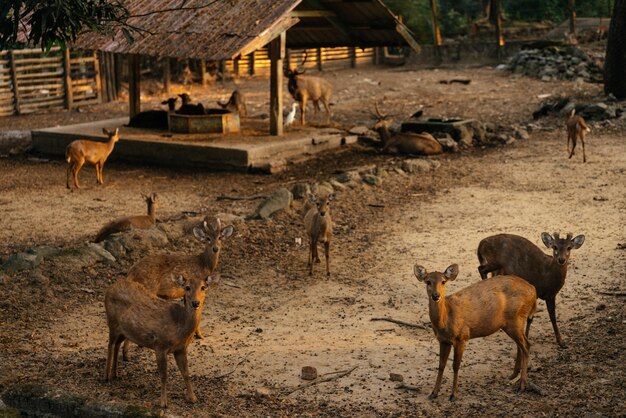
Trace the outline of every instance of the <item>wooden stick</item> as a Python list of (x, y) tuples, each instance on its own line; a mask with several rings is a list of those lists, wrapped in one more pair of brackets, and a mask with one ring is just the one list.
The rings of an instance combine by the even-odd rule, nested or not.
[[(306, 388), (312, 386), (319, 384), (337, 380), (350, 374), (359, 366), (354, 366), (353, 368), (348, 370), (328, 373), (324, 375), (325, 377), (321, 377), (321, 376), (314, 380), (306, 383), (301, 384), (290, 390), (283, 395), (288, 396), (295, 392)], [(334, 376), (326, 376), (331, 374), (334, 374)]]
[(228, 372), (221, 375), (216, 376), (212, 378), (209, 379), (211, 380), (216, 380), (221, 379), (234, 373), (238, 367), (239, 366), (244, 363), (247, 359), (254, 351), (251, 351), (245, 355), (243, 359), (236, 364), (232, 370)]
[(379, 208), (383, 208), (387, 207), (383, 204), (380, 204), (372, 203), (367, 205), (370, 207)]
[(395, 389), (402, 389), (417, 392), (421, 392), (421, 390), (419, 387), (403, 383), (401, 383), (395, 387), (397, 388)]
[(241, 196), (233, 196), (219, 195), (221, 196), (217, 196), (216, 200), (220, 201), (221, 200), (227, 200), (242, 201), (251, 200), (262, 199), (268, 197), (265, 195)]
[(600, 294), (613, 296), (620, 297), (626, 296), (626, 292), (622, 291), (598, 291)]
[(419, 324), (409, 323), (401, 320), (397, 320), (392, 318), (386, 317), (376, 317), (369, 320), (374, 321), (385, 321), (394, 323), (414, 328), (427, 329), (429, 329), (423, 325)]

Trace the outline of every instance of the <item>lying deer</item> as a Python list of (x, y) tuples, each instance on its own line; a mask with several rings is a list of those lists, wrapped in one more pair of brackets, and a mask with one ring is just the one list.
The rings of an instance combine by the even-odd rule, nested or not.
[[(586, 123), (583, 117), (575, 114), (576, 110), (573, 109), (568, 120), (566, 125), (567, 131), (567, 147), (569, 154), (570, 160), (574, 154), (577, 143), (577, 139), (580, 138), (582, 146), (583, 154), (583, 162), (586, 162), (585, 147), (585, 143), (584, 141), (586, 133), (590, 132), (590, 128)], [(572, 142), (571, 152), (570, 150), (570, 141)]]
[(191, 104), (190, 96), (186, 93), (182, 93), (184, 94), (179, 94), (179, 97), (181, 97), (182, 103), (180, 108), (176, 112), (177, 114), (192, 115), (202, 115), (206, 114), (204, 106), (200, 103), (195, 104)]
[[(311, 100), (314, 104), (316, 111), (320, 111), (319, 100), (324, 104), (327, 116), (327, 121), (330, 121), (330, 99), (332, 94), (333, 88), (331, 83), (319, 77), (307, 76), (301, 76), (306, 70), (292, 70), (285, 65), (284, 74), (288, 79), (288, 90), (292, 97), (299, 103), (301, 111), (301, 125), (305, 126), (305, 117), (307, 101)], [(305, 50), (305, 56), (301, 66), (302, 68), (305, 64), (308, 56)]]
[(375, 102), (375, 109), (376, 113), (371, 113), (377, 120), (374, 129), (379, 133), (382, 144), (382, 151), (404, 155), (435, 155), (443, 153), (443, 147), (433, 136), (425, 132), (421, 134), (411, 133), (397, 133), (393, 135), (390, 133), (389, 126), (392, 122), (391, 115), (382, 114), (378, 106), (378, 102)]
[(524, 324), (530, 322), (536, 309), (536, 293), (534, 287), (519, 277), (513, 276), (503, 276), (475, 283), (447, 297), (445, 295), (447, 282), (455, 280), (458, 274), (458, 265), (452, 264), (443, 273), (437, 272), (428, 273), (424, 267), (415, 264), (414, 273), (418, 280), (425, 283), (429, 300), (429, 315), (433, 329), (440, 346), (439, 367), (435, 386), (428, 399), (435, 399), (439, 393), (443, 373), (452, 347), (454, 347), (453, 369), (454, 373), (453, 384), (450, 400), (454, 401), (457, 393), (458, 385), (458, 374), (466, 344), (469, 339), (488, 336), (502, 329), (517, 345), (516, 360), (511, 380), (520, 374), (518, 385), (520, 392), (528, 387), (527, 370), (530, 345), (524, 331)]
[(116, 233), (130, 230), (134, 228), (139, 229), (147, 229), (155, 225), (156, 221), (156, 209), (159, 205), (157, 193), (154, 193), (149, 196), (141, 194), (147, 205), (147, 215), (139, 215), (119, 218), (108, 223), (99, 231), (93, 242), (97, 243), (102, 241), (110, 235)]
[(127, 126), (137, 128), (156, 129), (167, 130), (169, 127), (169, 113), (174, 112), (175, 110), (175, 105), (178, 98), (174, 97), (162, 102), (163, 105), (168, 105), (168, 111), (162, 110), (150, 110), (141, 112), (131, 118)]
[(167, 408), (167, 354), (173, 354), (186, 386), (186, 397), (189, 402), (198, 402), (193, 390), (188, 369), (187, 348), (200, 321), (205, 297), (205, 292), (209, 285), (217, 282), (219, 278), (215, 276), (194, 276), (188, 280), (178, 275), (171, 283), (183, 294), (183, 305), (164, 300), (146, 291), (142, 284), (124, 279), (119, 280), (108, 289), (105, 296), (105, 306), (109, 335), (106, 370), (105, 376), (107, 381), (117, 377), (118, 355), (120, 344), (125, 341), (132, 341), (141, 346), (153, 349), (156, 353), (157, 364), (161, 381), (160, 407)]
[(108, 136), (108, 142), (102, 142), (87, 140), (76, 140), (70, 143), (66, 148), (65, 157), (67, 162), (66, 179), (66, 187), (70, 190), (70, 175), (73, 175), (75, 188), (79, 189), (78, 174), (85, 162), (96, 166), (97, 184), (103, 184), (103, 179), (102, 172), (104, 164), (111, 153), (116, 143), (119, 139), (119, 128), (114, 131), (110, 131), (104, 128), (102, 132)]
[(224, 109), (237, 112), (241, 116), (247, 116), (247, 109), (244, 95), (237, 90), (235, 90), (231, 95), (228, 101), (224, 103), (225, 102), (218, 101), (217, 104)]
[(330, 276), (330, 243), (332, 235), (332, 229), (333, 225), (330, 213), (330, 202), (335, 199), (333, 194), (315, 201), (310, 199), (305, 203), (304, 212), (305, 210), (304, 222), (306, 231), (310, 242), (308, 262), (309, 274), (313, 275), (313, 263), (320, 263), (317, 247), (318, 243), (323, 243), (324, 247), (326, 263), (326, 270), (327, 276)]
[[(148, 293), (166, 299), (176, 299), (183, 296), (183, 291), (171, 281), (171, 277), (182, 274), (188, 277), (200, 277), (207, 276), (213, 273), (218, 263), (223, 241), (232, 235), (234, 228), (230, 225), (222, 228), (220, 218), (215, 218), (211, 223), (209, 219), (204, 220), (201, 227), (194, 227), (193, 232), (194, 237), (205, 244), (205, 248), (202, 253), (195, 255), (171, 255), (149, 256), (142, 259), (131, 267), (127, 275), (128, 280), (142, 284)], [(124, 360), (128, 360), (128, 343), (124, 343), (123, 356)], [(202, 337), (199, 327), (195, 327), (195, 334), (198, 339)]]
[[(477, 253), (480, 264), (478, 270), (484, 280), (490, 272), (494, 276), (499, 274), (516, 275), (526, 280), (536, 288), (538, 298), (545, 300), (550, 319), (553, 327), (557, 342), (561, 348), (566, 348), (559, 331), (556, 320), (555, 305), (556, 296), (564, 284), (567, 273), (567, 268), (571, 250), (580, 248), (584, 242), (585, 236), (579, 235), (572, 239), (572, 234), (568, 234), (566, 238), (560, 238), (558, 233), (554, 233), (554, 237), (543, 231), (541, 238), (545, 246), (553, 251), (553, 256), (548, 256), (530, 241), (520, 236), (509, 234), (501, 234), (488, 237), (479, 242)], [(528, 335), (531, 324), (530, 320), (527, 326), (526, 335)]]

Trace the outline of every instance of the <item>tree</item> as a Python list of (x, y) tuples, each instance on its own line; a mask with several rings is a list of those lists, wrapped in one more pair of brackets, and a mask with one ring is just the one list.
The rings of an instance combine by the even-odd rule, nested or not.
[(604, 90), (606, 94), (611, 94), (620, 99), (626, 98), (626, 0), (615, 0), (608, 36), (607, 43), (604, 71)]

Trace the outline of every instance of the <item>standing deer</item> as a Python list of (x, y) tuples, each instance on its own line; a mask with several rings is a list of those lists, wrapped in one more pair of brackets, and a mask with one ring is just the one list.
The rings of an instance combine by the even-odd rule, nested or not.
[[(567, 268), (571, 250), (580, 248), (584, 242), (585, 236), (579, 235), (572, 239), (572, 234), (568, 234), (566, 238), (560, 238), (558, 232), (552, 237), (549, 233), (543, 232), (541, 238), (545, 246), (553, 251), (552, 256), (548, 256), (530, 241), (520, 236), (509, 234), (501, 234), (488, 237), (479, 242), (477, 253), (480, 265), (478, 271), (484, 280), (490, 272), (494, 276), (502, 274), (518, 276), (526, 280), (536, 288), (538, 298), (545, 300), (558, 345), (562, 348), (566, 347), (559, 331), (556, 320), (555, 305), (556, 296), (564, 284), (567, 273)], [(532, 321), (528, 321), (526, 333), (528, 335), (530, 327)]]
[[(584, 141), (586, 133), (590, 132), (590, 128), (586, 123), (583, 117), (574, 113), (577, 111), (573, 109), (568, 120), (566, 125), (567, 131), (567, 147), (569, 154), (570, 160), (574, 154), (577, 143), (577, 139), (580, 138), (582, 146), (583, 154), (583, 162), (586, 162), (585, 145)], [(570, 141), (572, 142), (571, 152), (570, 150)]]
[(309, 270), (309, 274), (313, 275), (313, 263), (320, 263), (317, 247), (318, 243), (323, 243), (324, 247), (326, 263), (326, 270), (327, 276), (330, 276), (330, 243), (332, 235), (332, 229), (333, 225), (330, 213), (330, 202), (335, 199), (333, 194), (318, 200), (311, 200), (311, 197), (306, 203), (304, 209), (305, 213), (304, 220), (305, 228), (310, 242), (308, 262)]
[(154, 193), (149, 196), (141, 194), (147, 205), (147, 215), (139, 215), (119, 218), (108, 223), (99, 231), (93, 242), (97, 243), (102, 241), (111, 234), (130, 230), (134, 228), (141, 229), (147, 229), (155, 225), (156, 221), (156, 209), (159, 205), (158, 197), (156, 193)]
[(392, 122), (391, 115), (382, 114), (378, 106), (378, 102), (375, 102), (375, 113), (371, 115), (378, 120), (373, 128), (379, 133), (383, 147), (381, 152), (386, 152), (397, 153), (403, 155), (435, 155), (443, 153), (443, 148), (439, 142), (431, 135), (425, 132), (421, 134), (411, 133), (397, 133), (392, 136), (389, 130), (389, 126)]
[(117, 377), (118, 355), (120, 344), (125, 341), (132, 341), (141, 346), (155, 350), (157, 364), (161, 381), (160, 407), (167, 408), (167, 355), (173, 354), (186, 386), (186, 397), (189, 402), (198, 402), (193, 390), (188, 369), (187, 348), (200, 321), (206, 290), (210, 284), (218, 282), (218, 276), (194, 276), (187, 280), (179, 275), (176, 279), (172, 278), (172, 286), (176, 286), (183, 295), (183, 305), (164, 300), (146, 291), (142, 284), (125, 279), (119, 280), (108, 289), (105, 296), (105, 305), (109, 335), (106, 369), (105, 377), (108, 382)]
[(96, 169), (97, 183), (103, 185), (103, 179), (102, 172), (104, 164), (111, 153), (116, 143), (119, 139), (119, 128), (114, 131), (110, 131), (104, 128), (102, 132), (108, 136), (108, 142), (102, 142), (86, 140), (76, 140), (70, 143), (66, 148), (65, 157), (67, 162), (66, 179), (66, 187), (70, 190), (70, 175), (73, 175), (74, 185), (79, 190), (78, 174), (85, 162), (94, 165)]
[(237, 112), (241, 116), (247, 116), (247, 109), (245, 100), (245, 96), (236, 89), (231, 95), (228, 101), (224, 103), (225, 102), (218, 101), (217, 104), (224, 109)]
[(485, 337), (502, 330), (515, 341), (517, 348), (516, 360), (511, 380), (520, 374), (518, 385), (520, 391), (525, 390), (529, 384), (527, 377), (527, 372), (530, 344), (524, 332), (524, 324), (530, 322), (536, 309), (536, 293), (534, 287), (519, 277), (513, 276), (503, 276), (475, 283), (447, 297), (445, 295), (447, 282), (455, 280), (458, 274), (458, 265), (452, 263), (444, 273), (436, 272), (427, 273), (426, 269), (419, 265), (414, 265), (414, 274), (418, 280), (425, 283), (429, 300), (429, 315), (433, 329), (440, 346), (439, 365), (435, 386), (428, 399), (435, 399), (439, 393), (443, 373), (452, 347), (454, 347), (453, 369), (454, 373), (452, 392), (449, 401), (454, 401), (457, 393), (458, 385), (458, 373), (467, 341), (473, 338)]
[[(222, 228), (219, 218), (212, 220), (205, 218), (201, 227), (194, 227), (193, 232), (194, 237), (205, 244), (205, 248), (202, 253), (195, 255), (162, 255), (145, 257), (131, 267), (127, 275), (128, 280), (142, 284), (148, 293), (166, 299), (175, 299), (183, 296), (182, 290), (171, 281), (172, 277), (181, 274), (187, 277), (204, 277), (212, 274), (218, 264), (222, 242), (233, 234), (234, 229), (232, 225)], [(128, 343), (124, 343), (123, 356), (124, 360), (128, 360)], [(196, 327), (195, 332), (196, 338), (203, 338), (200, 329)]]
[[(301, 111), (301, 125), (305, 126), (305, 117), (307, 101), (309, 100), (313, 101), (316, 111), (320, 111), (319, 104), (319, 100), (324, 104), (327, 116), (327, 121), (330, 121), (330, 99), (332, 94), (333, 88), (331, 83), (319, 77), (307, 76), (301, 76), (306, 70), (292, 70), (285, 65), (284, 74), (288, 79), (288, 90), (292, 97), (299, 103)], [(302, 68), (305, 64), (308, 56), (305, 50), (305, 56), (301, 66)]]

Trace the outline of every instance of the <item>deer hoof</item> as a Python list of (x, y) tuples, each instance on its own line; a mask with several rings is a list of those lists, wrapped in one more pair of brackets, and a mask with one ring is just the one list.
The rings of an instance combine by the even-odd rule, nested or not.
[(198, 332), (195, 333), (195, 338), (198, 339), (202, 339), (204, 338), (202, 334)]
[(450, 395), (449, 400), (451, 402), (455, 402), (456, 400), (456, 399), (455, 395)]
[(428, 397), (429, 400), (433, 400), (437, 398), (438, 394), (437, 394), (433, 392), (434, 393), (431, 393)]
[(195, 394), (192, 394), (188, 396), (187, 399), (190, 403), (197, 403), (198, 400)]

